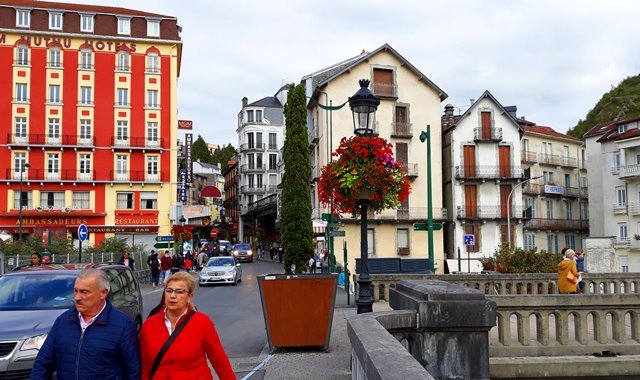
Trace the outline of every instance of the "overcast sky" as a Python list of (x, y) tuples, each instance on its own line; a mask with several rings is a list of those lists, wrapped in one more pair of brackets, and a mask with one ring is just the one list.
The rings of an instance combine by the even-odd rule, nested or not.
[(481, 1), (329, 0), (320, 1), (298, 0), (156, 0), (152, 1), (120, 0), (101, 1), (73, 0), (67, 2), (118, 6), (175, 16), (182, 27), (183, 54), (178, 96), (179, 118), (194, 120), (194, 133), (212, 143), (237, 145), (237, 117), (244, 95), (251, 102), (273, 94), (284, 83), (299, 82), (302, 76), (356, 55), (364, 49), (371, 52), (385, 43), (389, 44), (450, 96), (441, 105), (450, 103), (464, 111), (472, 100), (488, 90), (504, 105), (518, 105), (518, 115), (565, 133), (592, 108), (602, 95), (626, 77), (638, 74), (640, 67), (640, 29), (637, 25), (640, 12), (640, 1), (543, 0), (527, 1), (488, 0)]

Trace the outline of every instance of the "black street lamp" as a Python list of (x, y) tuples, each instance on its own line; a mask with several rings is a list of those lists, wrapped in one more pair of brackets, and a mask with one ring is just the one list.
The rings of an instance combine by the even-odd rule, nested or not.
[[(358, 280), (359, 294), (356, 302), (358, 314), (372, 312), (373, 299), (371, 289), (371, 278), (369, 274), (368, 263), (368, 241), (367, 237), (368, 223), (368, 219), (367, 215), (368, 209), (369, 199), (367, 194), (360, 194), (361, 237), (360, 252), (361, 255), (360, 260), (361, 266)], [(379, 98), (374, 95), (368, 88), (370, 81), (363, 79), (359, 81), (360, 88), (353, 96), (349, 98), (349, 104), (353, 114), (354, 128), (354, 133), (359, 136), (363, 136), (368, 137), (373, 135), (375, 118), (375, 113), (380, 102)]]
[(25, 163), (21, 161), (20, 170), (20, 178), (19, 201), (19, 241), (22, 241), (22, 230), (23, 222), (22, 218), (23, 200), (23, 175), (25, 168), (29, 168), (32, 166), (28, 163)]
[[(184, 227), (186, 222), (184, 215), (181, 215), (179, 222), (182, 227), (181, 231), (181, 235), (184, 231)], [(183, 256), (184, 255), (183, 251), (184, 241), (183, 243), (180, 239), (180, 252)]]

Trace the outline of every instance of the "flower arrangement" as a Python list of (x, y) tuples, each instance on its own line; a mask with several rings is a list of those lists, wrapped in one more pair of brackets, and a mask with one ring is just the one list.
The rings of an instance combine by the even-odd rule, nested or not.
[(338, 213), (350, 213), (356, 218), (360, 212), (360, 200), (364, 197), (369, 198), (369, 210), (377, 212), (390, 208), (397, 208), (401, 202), (407, 198), (411, 190), (411, 183), (407, 176), (407, 169), (399, 162), (394, 159), (392, 145), (382, 138), (353, 136), (349, 138), (342, 138), (339, 146), (332, 155), (339, 158), (323, 167), (319, 185), (319, 197), (322, 204), (329, 205), (333, 201), (334, 211)]

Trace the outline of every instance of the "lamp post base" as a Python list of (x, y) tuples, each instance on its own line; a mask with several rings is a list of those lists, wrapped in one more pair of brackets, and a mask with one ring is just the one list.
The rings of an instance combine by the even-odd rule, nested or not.
[(372, 307), (374, 300), (372, 296), (371, 289), (371, 280), (367, 275), (367, 278), (360, 278), (358, 281), (358, 287), (359, 293), (358, 297), (355, 302), (357, 307), (357, 314), (372, 312)]

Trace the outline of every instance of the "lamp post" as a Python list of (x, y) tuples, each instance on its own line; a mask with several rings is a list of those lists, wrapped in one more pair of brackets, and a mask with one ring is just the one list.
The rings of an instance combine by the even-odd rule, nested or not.
[(430, 125), (427, 125), (427, 131), (422, 131), (419, 138), (422, 143), (427, 142), (427, 159), (426, 163), (427, 169), (427, 219), (428, 245), (429, 270), (433, 273), (434, 271), (434, 264), (435, 264), (433, 235), (434, 225), (433, 227), (432, 193), (431, 163), (431, 154), (430, 131)]
[[(371, 280), (368, 267), (368, 241), (367, 237), (368, 219), (367, 213), (368, 209), (369, 201), (367, 194), (360, 194), (360, 208), (361, 228), (360, 261), (361, 263), (360, 274), (358, 278), (359, 294), (356, 302), (358, 314), (372, 312), (373, 297), (371, 291)], [(359, 81), (360, 88), (353, 96), (348, 99), (349, 105), (352, 111), (354, 124), (354, 133), (359, 136), (369, 137), (373, 135), (373, 130), (374, 116), (380, 101), (368, 88), (370, 81), (363, 79)]]
[[(184, 231), (184, 227), (186, 222), (184, 215), (181, 215), (179, 222), (182, 228), (181, 229), (181, 235)], [(183, 251), (184, 243), (181, 238), (180, 241), (180, 251), (181, 255), (183, 255)]]
[(510, 192), (507, 199), (507, 227), (508, 243), (510, 249), (511, 247), (511, 240), (510, 219), (510, 199), (512, 194), (515, 189), (535, 179), (538, 179), (543, 177), (542, 175), (538, 175), (540, 176), (533, 177), (519, 183), (514, 186)]
[(32, 166), (28, 163), (23, 163), (21, 160), (20, 174), (20, 178), (19, 199), (19, 241), (22, 241), (22, 230), (23, 222), (22, 218), (23, 198), (23, 173), (25, 168), (29, 168)]

